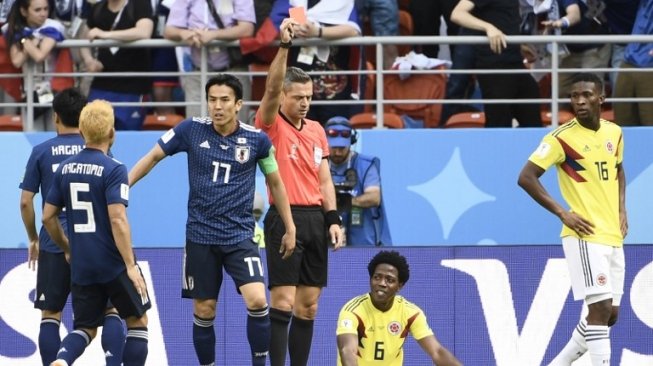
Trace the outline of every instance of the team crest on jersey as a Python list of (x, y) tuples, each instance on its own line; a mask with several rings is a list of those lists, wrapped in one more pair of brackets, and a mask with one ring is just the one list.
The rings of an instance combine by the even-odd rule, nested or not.
[(250, 147), (248, 146), (237, 146), (235, 149), (235, 160), (240, 163), (242, 164), (248, 161), (250, 157)]
[(614, 153), (614, 146), (612, 142), (611, 141), (607, 141), (605, 146), (606, 146), (607, 151), (610, 153)]
[(596, 281), (599, 286), (603, 286), (607, 284), (608, 280), (607, 276), (605, 274), (601, 273), (597, 275), (596, 280)]
[(401, 324), (397, 321), (393, 321), (389, 323), (387, 327), (389, 333), (393, 335), (397, 335), (401, 333), (402, 328)]

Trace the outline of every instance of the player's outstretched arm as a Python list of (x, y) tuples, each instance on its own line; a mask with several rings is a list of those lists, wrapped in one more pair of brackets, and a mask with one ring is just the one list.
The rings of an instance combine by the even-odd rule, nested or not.
[(337, 342), (338, 350), (341, 360), (343, 366), (357, 366), (358, 364), (357, 360), (358, 344), (357, 336), (354, 334), (341, 334), (337, 336)]
[(33, 201), (36, 193), (22, 189), (20, 201), (20, 207), (21, 217), (29, 240), (28, 255), (28, 267), (35, 271), (36, 267), (36, 263), (38, 259), (39, 245), (39, 238), (35, 222), (35, 214)]
[[(288, 54), (289, 48), (280, 46), (275, 57), (270, 66), (266, 82), (265, 92), (259, 107), (259, 113), (261, 121), (266, 125), (270, 125), (274, 123), (281, 103), (281, 98), (284, 80), (286, 71)], [(291, 42), (293, 35), (293, 24), (297, 23), (289, 18), (285, 18), (280, 27), (280, 41), (285, 44)]]
[(151, 171), (158, 162), (162, 160), (166, 156), (162, 148), (157, 144), (146, 154), (146, 155), (142, 157), (130, 171), (129, 174), (129, 185), (132, 186)]
[(63, 231), (60, 221), (58, 217), (60, 212), (61, 212), (61, 208), (46, 202), (43, 209), (42, 222), (47, 231), (51, 238), (65, 253), (67, 258), (70, 254), (70, 248), (68, 240)]
[(292, 216), (289, 202), (285, 187), (278, 171), (277, 171), (266, 174), (267, 184), (269, 188), (277, 209), (281, 217), (285, 227), (285, 233), (282, 239), (280, 250), (280, 254), (282, 254), (282, 259), (287, 259), (293, 254), (296, 244), (296, 228)]
[(461, 366), (462, 364), (459, 360), (437, 341), (434, 335), (430, 335), (421, 339), (417, 341), (420, 346), (431, 358), (434, 364), (440, 366)]

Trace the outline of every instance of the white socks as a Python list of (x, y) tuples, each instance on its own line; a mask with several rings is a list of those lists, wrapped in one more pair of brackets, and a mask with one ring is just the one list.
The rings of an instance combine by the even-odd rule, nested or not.
[(577, 325), (572, 334), (571, 338), (562, 350), (552, 361), (548, 366), (569, 366), (576, 360), (582, 356), (588, 349), (585, 336), (587, 324), (585, 319), (582, 319)]
[(592, 366), (609, 366), (610, 364), (611, 349), (608, 326), (598, 325), (587, 325), (586, 329), (585, 338), (592, 362)]

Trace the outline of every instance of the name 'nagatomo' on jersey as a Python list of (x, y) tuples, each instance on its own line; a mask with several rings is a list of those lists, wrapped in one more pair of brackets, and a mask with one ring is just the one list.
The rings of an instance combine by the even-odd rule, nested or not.
[(102, 177), (102, 174), (104, 170), (104, 167), (99, 165), (94, 164), (82, 163), (65, 163), (62, 168), (62, 174), (75, 174), (90, 175), (94, 175), (98, 177)]

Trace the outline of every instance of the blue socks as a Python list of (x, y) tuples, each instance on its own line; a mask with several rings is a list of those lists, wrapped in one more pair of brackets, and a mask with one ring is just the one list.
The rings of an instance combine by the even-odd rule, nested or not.
[(133, 328), (128, 328), (122, 361), (124, 366), (141, 366), (145, 365), (146, 360), (148, 353), (148, 331), (147, 327), (137, 327)]
[(195, 315), (194, 314), (193, 331), (193, 342), (197, 357), (200, 365), (213, 365), (215, 361), (215, 348), (216, 338), (213, 323), (215, 318), (207, 319), (203, 319)]
[(59, 332), (60, 326), (60, 321), (53, 318), (43, 318), (41, 321), (38, 341), (41, 358), (43, 365), (48, 365), (55, 360), (61, 343), (61, 340)]
[(101, 341), (102, 347), (105, 353), (106, 366), (119, 366), (122, 364), (123, 354), (123, 349), (125, 345), (125, 333), (123, 323), (118, 314), (114, 313), (110, 313), (104, 316), (104, 321)]
[(57, 354), (57, 359), (60, 359), (66, 361), (68, 365), (72, 365), (77, 358), (82, 354), (90, 342), (91, 339), (87, 333), (81, 330), (74, 330), (65, 337)]
[(247, 326), (247, 335), (252, 354), (252, 366), (265, 366), (267, 356), (270, 342), (271, 326), (268, 307), (260, 309), (248, 309)]

